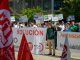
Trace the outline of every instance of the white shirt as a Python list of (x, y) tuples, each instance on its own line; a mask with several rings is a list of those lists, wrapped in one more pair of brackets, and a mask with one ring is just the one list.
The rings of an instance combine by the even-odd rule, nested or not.
[(15, 24), (14, 23), (14, 28), (19, 28), (19, 26)]
[(61, 30), (62, 32), (65, 28), (65, 26), (63, 25), (58, 26), (62, 29)]
[(34, 25), (32, 26), (35, 28), (38, 26)]

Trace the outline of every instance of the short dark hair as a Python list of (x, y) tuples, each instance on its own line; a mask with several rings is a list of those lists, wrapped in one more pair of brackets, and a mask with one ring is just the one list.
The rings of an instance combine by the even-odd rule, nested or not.
[(74, 20), (71, 20), (70, 23), (75, 22)]
[(61, 28), (59, 27), (57, 27), (57, 31), (61, 31)]

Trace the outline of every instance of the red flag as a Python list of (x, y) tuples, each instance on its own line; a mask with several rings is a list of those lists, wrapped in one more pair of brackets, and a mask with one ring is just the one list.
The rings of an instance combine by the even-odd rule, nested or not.
[(11, 24), (10, 19), (10, 11), (9, 7), (8, 3), (9, 5), (8, 0), (0, 0), (0, 60), (15, 60), (14, 49), (13, 43), (12, 32)]
[(0, 9), (5, 9), (10, 10), (9, 5), (9, 1), (7, 0), (0, 0)]
[(18, 54), (18, 60), (33, 60), (32, 54), (31, 54), (28, 43), (24, 34), (23, 34), (20, 46)]
[(70, 57), (70, 52), (68, 39), (66, 36), (63, 48), (62, 57), (61, 55), (61, 60), (72, 60), (70, 59), (71, 55)]

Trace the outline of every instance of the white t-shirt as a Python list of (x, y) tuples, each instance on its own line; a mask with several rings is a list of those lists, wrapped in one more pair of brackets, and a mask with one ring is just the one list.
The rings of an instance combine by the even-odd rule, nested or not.
[(19, 26), (15, 24), (14, 23), (14, 28), (19, 28)]
[(35, 28), (38, 26), (34, 25), (32, 26)]
[(65, 28), (65, 26), (63, 25), (58, 26), (62, 29), (61, 30), (62, 32)]

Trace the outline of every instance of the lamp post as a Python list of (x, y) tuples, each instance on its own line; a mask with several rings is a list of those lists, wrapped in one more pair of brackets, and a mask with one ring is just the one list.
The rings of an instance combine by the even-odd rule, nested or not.
[[(53, 16), (54, 12), (54, 0), (51, 0), (51, 8), (52, 18), (53, 20), (54, 14)], [(56, 22), (55, 21), (55, 23), (56, 23)]]
[(51, 10), (53, 16), (54, 13), (54, 0), (51, 0)]

